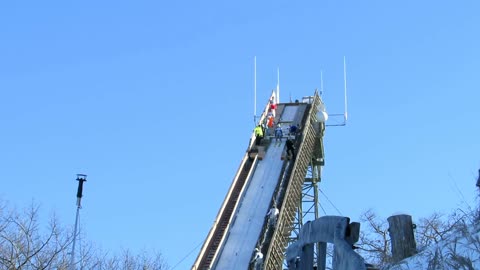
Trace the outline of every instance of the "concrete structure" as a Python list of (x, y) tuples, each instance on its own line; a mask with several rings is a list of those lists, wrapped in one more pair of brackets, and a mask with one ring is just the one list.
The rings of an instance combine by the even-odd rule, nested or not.
[[(337, 216), (324, 216), (303, 225), (298, 240), (289, 246), (286, 253), (286, 259), (289, 270), (308, 270), (313, 269), (314, 265), (313, 255), (314, 251), (313, 247), (317, 242), (334, 244), (333, 270), (366, 270), (365, 262), (363, 258), (352, 249), (353, 244), (358, 241), (359, 231), (359, 223), (349, 223), (349, 218)], [(325, 269), (325, 265), (317, 264), (317, 269)]]

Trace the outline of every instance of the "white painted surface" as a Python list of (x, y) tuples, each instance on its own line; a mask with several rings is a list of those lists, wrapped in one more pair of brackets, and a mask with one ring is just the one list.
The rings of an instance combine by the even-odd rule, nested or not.
[[(225, 270), (248, 269), (249, 264), (256, 247), (263, 225), (266, 220), (266, 216), (270, 207), (276, 186), (279, 180), (283, 163), (281, 159), (281, 155), (285, 146), (285, 138), (279, 146), (275, 146), (275, 141), (268, 148), (264, 157), (257, 165), (245, 189), (244, 195), (240, 200), (240, 204), (227, 234), (226, 239), (220, 252), (212, 269)], [(287, 121), (294, 121), (297, 112), (298, 106), (286, 106), (282, 114), (282, 120)]]
[(280, 122), (292, 122), (296, 119), (295, 118), (297, 112), (298, 106), (294, 105), (295, 106), (287, 106), (289, 105), (285, 106), (285, 107), (281, 117)]
[(270, 206), (275, 188), (279, 179), (283, 163), (281, 156), (285, 143), (284, 140), (279, 147), (270, 145), (263, 160), (259, 162), (246, 190), (245, 195), (241, 200), (238, 211), (234, 218), (233, 224), (229, 230), (226, 242), (218, 259), (214, 269), (247, 269), (253, 254)]

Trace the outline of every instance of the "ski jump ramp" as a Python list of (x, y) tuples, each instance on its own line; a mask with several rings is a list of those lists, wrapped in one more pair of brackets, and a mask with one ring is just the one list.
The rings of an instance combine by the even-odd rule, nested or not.
[[(230, 269), (251, 269), (253, 256), (256, 248), (261, 249), (267, 261), (270, 257), (273, 264), (277, 266), (282, 263), (288, 238), (293, 227), (294, 217), (296, 209), (295, 205), (301, 204), (301, 188), (307, 169), (313, 157), (318, 159), (313, 149), (322, 143), (323, 129), (319, 131), (315, 116), (318, 111), (317, 106), (322, 103), (316, 91), (311, 103), (279, 103), (274, 123), (281, 123), (284, 130), (284, 135), (288, 135), (288, 124), (301, 124), (301, 134), (295, 137), (296, 153), (296, 158), (292, 160), (282, 158), (285, 148), (286, 136), (279, 144), (266, 138), (262, 144), (266, 150), (263, 156), (258, 155), (252, 158), (250, 151), (254, 146), (255, 139), (253, 133), (250, 139), (249, 147), (241, 163), (214, 223), (191, 270)], [(267, 212), (275, 202), (280, 209), (277, 226), (272, 227), (268, 226)], [(269, 104), (268, 103), (259, 122), (264, 122), (267, 114)], [(323, 161), (323, 145), (320, 157)], [(264, 266), (273, 270), (272, 266)]]

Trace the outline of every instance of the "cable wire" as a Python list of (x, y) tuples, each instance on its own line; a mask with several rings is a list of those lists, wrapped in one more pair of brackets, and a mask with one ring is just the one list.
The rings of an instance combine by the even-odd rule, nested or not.
[(324, 215), (328, 215), (327, 214), (325, 210), (321, 204), (319, 205), (322, 210), (324, 214)]
[(324, 195), (327, 200), (335, 209), (342, 217), (343, 215), (337, 207), (333, 204), (325, 193), (320, 189), (319, 189), (322, 194)]
[(194, 248), (186, 255), (178, 262), (170, 269), (172, 270), (176, 268), (176, 267), (192, 254), (203, 242), (202, 240), (198, 245)]

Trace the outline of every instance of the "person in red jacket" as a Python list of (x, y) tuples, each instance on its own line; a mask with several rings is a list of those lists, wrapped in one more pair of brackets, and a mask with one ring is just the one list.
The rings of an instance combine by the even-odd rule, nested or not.
[(275, 102), (273, 96), (271, 100), (270, 101), (269, 112), (271, 112), (275, 118), (276, 108), (277, 110), (277, 104)]
[(273, 128), (274, 126), (274, 119), (273, 115), (269, 115), (268, 118), (267, 123), (267, 127), (269, 128)]

